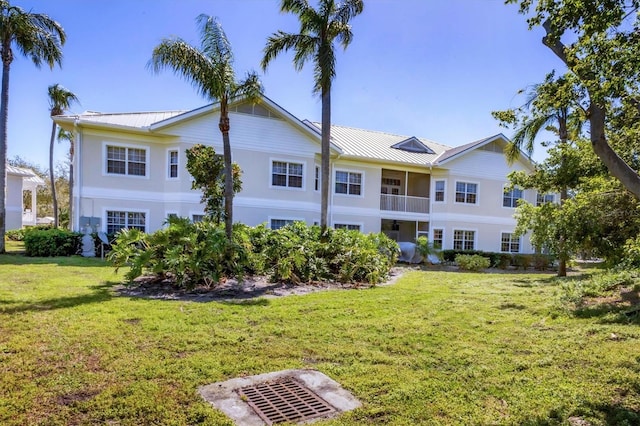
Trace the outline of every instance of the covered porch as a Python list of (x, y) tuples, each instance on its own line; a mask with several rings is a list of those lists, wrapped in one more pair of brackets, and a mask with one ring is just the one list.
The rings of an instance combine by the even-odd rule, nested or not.
[(419, 236), (429, 237), (429, 222), (427, 221), (395, 219), (381, 219), (381, 231), (390, 238), (397, 242), (415, 242)]
[(429, 214), (429, 198), (430, 178), (429, 174), (386, 169), (382, 169), (380, 204), (380, 210), (386, 211), (417, 213)]

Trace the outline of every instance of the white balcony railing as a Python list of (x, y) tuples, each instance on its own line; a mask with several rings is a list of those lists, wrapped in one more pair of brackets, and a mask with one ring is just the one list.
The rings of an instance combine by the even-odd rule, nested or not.
[(424, 197), (406, 196), (383, 194), (381, 194), (380, 203), (380, 210), (404, 212), (419, 213), (429, 214), (429, 198)]

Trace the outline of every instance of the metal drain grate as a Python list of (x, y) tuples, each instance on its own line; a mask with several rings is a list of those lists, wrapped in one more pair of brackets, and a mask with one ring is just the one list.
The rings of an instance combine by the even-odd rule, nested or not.
[(259, 384), (238, 389), (240, 395), (268, 425), (284, 422), (297, 422), (322, 416), (336, 411), (337, 410), (320, 397), (291, 377), (285, 377), (275, 381)]

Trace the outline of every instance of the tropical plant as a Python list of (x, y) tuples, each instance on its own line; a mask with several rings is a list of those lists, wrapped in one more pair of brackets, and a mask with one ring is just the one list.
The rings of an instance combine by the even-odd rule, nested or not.
[[(0, 56), (2, 60), (2, 79), (0, 97), (0, 194), (4, 194), (6, 187), (7, 134), (8, 116), (9, 86), (10, 67), (14, 59), (14, 47), (21, 55), (29, 57), (38, 69), (45, 62), (51, 69), (56, 64), (61, 64), (62, 58), (62, 46), (67, 38), (61, 25), (46, 15), (24, 10), (20, 7), (11, 5), (8, 0), (0, 0)], [(5, 253), (6, 206), (4, 197), (0, 195), (0, 253)]]
[(261, 64), (264, 71), (277, 55), (284, 51), (295, 50), (293, 63), (296, 70), (300, 71), (309, 59), (314, 62), (314, 94), (320, 94), (322, 103), (321, 154), (321, 205), (320, 224), (323, 235), (327, 229), (327, 216), (329, 197), (331, 110), (331, 84), (336, 75), (336, 58), (334, 42), (339, 42), (345, 50), (353, 38), (350, 21), (364, 10), (363, 0), (346, 0), (340, 4), (333, 0), (321, 0), (317, 9), (312, 8), (306, 0), (282, 0), (281, 11), (296, 14), (300, 22), (300, 30), (298, 34), (287, 33), (280, 30), (268, 38)]
[(225, 181), (224, 195), (225, 199), (225, 230), (227, 238), (231, 241), (233, 225), (233, 175), (231, 159), (229, 104), (235, 97), (242, 97), (252, 102), (258, 101), (263, 88), (258, 77), (254, 72), (249, 72), (244, 80), (238, 82), (233, 67), (233, 55), (231, 45), (220, 23), (213, 17), (201, 13), (196, 19), (200, 33), (200, 49), (192, 46), (180, 38), (164, 39), (153, 51), (148, 67), (157, 74), (161, 69), (169, 68), (189, 82), (206, 99), (219, 102), (220, 111), (219, 128), (222, 134)]
[[(63, 114), (73, 103), (79, 101), (75, 94), (58, 84), (48, 86), (48, 91), (50, 110), (50, 116), (52, 117)], [(56, 228), (59, 226), (59, 213), (57, 196), (54, 173), (54, 143), (56, 136), (57, 124), (52, 119), (52, 126), (49, 153), (49, 174), (51, 185), (53, 206), (54, 224)]]

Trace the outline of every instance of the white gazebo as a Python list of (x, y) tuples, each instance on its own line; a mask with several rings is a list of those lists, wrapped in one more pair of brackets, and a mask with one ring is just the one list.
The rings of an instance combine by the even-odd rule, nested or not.
[[(45, 185), (44, 180), (37, 175), (34, 171), (29, 169), (7, 165), (6, 168), (7, 174), (5, 199), (6, 221), (6, 230), (19, 229), (25, 226), (33, 226), (37, 224), (37, 219), (36, 215), (37, 209), (37, 187)], [(23, 195), (25, 191), (29, 191), (31, 195), (31, 209), (25, 209), (23, 201)]]

